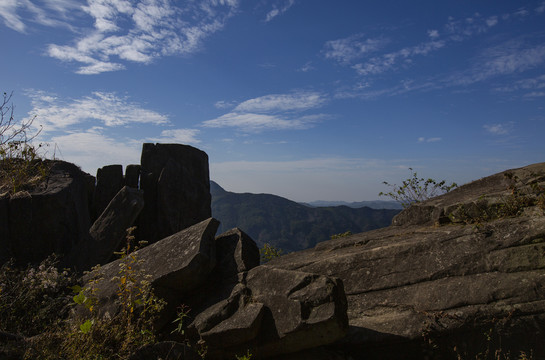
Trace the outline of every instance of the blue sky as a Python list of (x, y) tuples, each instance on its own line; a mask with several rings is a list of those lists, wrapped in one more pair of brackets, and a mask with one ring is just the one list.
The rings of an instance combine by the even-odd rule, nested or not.
[(35, 116), (34, 125), (44, 127), (37, 140), (49, 144), (48, 155), (74, 162), (93, 175), (101, 165), (138, 163), (142, 142), (175, 142), (193, 145), (209, 153), (211, 178), (230, 191), (274, 193), (297, 201), (328, 200), (360, 201), (377, 199), (379, 191), (388, 190), (381, 182), (398, 183), (410, 175), (409, 166), (421, 175), (463, 183), (503, 170), (545, 160), (545, 1), (455, 0), (448, 1), (272, 0), (0, 0), (1, 69), (0, 90), (13, 93), (16, 119), (24, 120)]

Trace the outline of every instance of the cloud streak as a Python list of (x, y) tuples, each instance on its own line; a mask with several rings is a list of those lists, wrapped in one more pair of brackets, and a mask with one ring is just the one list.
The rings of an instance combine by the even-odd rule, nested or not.
[[(181, 55), (185, 56), (199, 51), (207, 37), (223, 28), (226, 22), (236, 11), (239, 5), (239, 0), (202, 0), (198, 2), (187, 0), (181, 2), (172, 0), (87, 0), (86, 5), (69, 0), (45, 0), (39, 8), (30, 0), (3, 0), (0, 4), (0, 16), (5, 25), (18, 32), (26, 32), (28, 22), (36, 22), (46, 26), (68, 26), (77, 36), (70, 44), (49, 44), (44, 55), (66, 62), (79, 64), (75, 73), (89, 75), (125, 69), (127, 63), (137, 63), (148, 64), (163, 56)], [(94, 25), (90, 28), (80, 26), (90, 21)]]
[(327, 117), (325, 114), (299, 115), (303, 112), (321, 107), (327, 102), (327, 98), (323, 94), (316, 92), (296, 92), (289, 94), (272, 94), (247, 100), (237, 105), (232, 112), (223, 115), (217, 118), (202, 122), (202, 126), (210, 128), (236, 128), (243, 132), (260, 132), (270, 130), (289, 130), (304, 129), (312, 127), (315, 123), (320, 121)]
[(341, 39), (333, 40), (326, 42), (324, 46), (323, 52), (326, 59), (331, 59), (345, 65), (349, 64), (353, 61), (367, 54), (378, 50), (388, 43), (388, 40), (381, 38), (368, 38), (364, 40), (362, 34), (356, 34), (349, 37)]
[[(64, 27), (71, 28), (68, 22), (68, 14), (71, 12), (76, 12), (80, 9), (80, 5), (77, 1), (67, 0), (44, 0), (40, 3), (40, 7), (36, 5), (30, 0), (2, 0), (0, 3), (0, 17), (6, 26), (18, 32), (23, 33), (27, 33), (27, 26), (26, 21), (46, 26), (57, 27)], [(25, 18), (19, 15), (19, 11), (27, 14)]]
[(268, 12), (266, 16), (265, 22), (268, 22), (280, 15), (281, 15), (291, 8), (294, 4), (296, 0), (287, 0), (281, 5), (275, 4), (273, 5), (273, 9)]
[(42, 125), (45, 132), (60, 130), (64, 130), (79, 124), (89, 121), (97, 122), (104, 126), (110, 127), (119, 126), (124, 126), (136, 123), (142, 124), (165, 125), (170, 121), (167, 116), (151, 110), (146, 109), (135, 103), (131, 102), (126, 98), (120, 97), (113, 93), (101, 92), (94, 92), (92, 95), (68, 101), (62, 101), (55, 96), (47, 94), (41, 91), (28, 90), (27, 94), (31, 99), (31, 104), (33, 109), (29, 112), (30, 116), (36, 117), (37, 125)]

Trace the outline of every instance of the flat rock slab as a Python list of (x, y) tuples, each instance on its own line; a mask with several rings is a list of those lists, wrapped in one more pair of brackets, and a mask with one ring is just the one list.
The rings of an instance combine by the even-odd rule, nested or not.
[[(349, 335), (343, 340), (348, 344), (369, 347), (423, 339), (421, 335), (431, 327), (441, 335), (458, 331), (463, 332), (470, 326), (476, 328), (489, 326), (494, 319), (508, 319), (512, 328), (527, 328), (523, 333), (544, 335), (541, 329), (545, 322), (545, 216), (500, 219), (480, 226), (449, 225), (440, 227), (392, 227), (321, 243), (316, 248), (279, 257), (267, 264), (273, 268), (302, 271), (336, 277), (343, 280), (348, 301)], [(545, 351), (534, 343), (534, 351)], [(524, 347), (524, 342), (513, 335), (520, 345)], [(509, 339), (503, 339), (504, 347)], [(533, 337), (526, 336), (530, 342)]]

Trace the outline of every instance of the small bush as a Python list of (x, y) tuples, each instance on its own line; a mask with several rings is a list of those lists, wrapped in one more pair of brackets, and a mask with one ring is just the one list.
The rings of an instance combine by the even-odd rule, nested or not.
[(266, 242), (260, 250), (261, 264), (266, 263), (271, 260), (282, 255), (283, 251), (283, 250), (267, 243)]
[(397, 201), (405, 208), (406, 208), (415, 203), (421, 202), (450, 191), (458, 186), (456, 183), (447, 184), (445, 180), (439, 181), (429, 178), (427, 179), (418, 177), (417, 172), (413, 172), (413, 168), (408, 168), (412, 173), (411, 177), (403, 181), (401, 185), (391, 184), (385, 181), (382, 183), (394, 189), (392, 191), (385, 193), (380, 191), (379, 196), (387, 196)]
[(15, 193), (35, 185), (47, 176), (48, 168), (42, 160), (44, 156), (40, 153), (44, 146), (42, 144), (36, 145), (32, 145), (32, 140), (39, 136), (40, 130), (30, 134), (34, 118), (20, 122), (16, 122), (13, 115), (14, 107), (10, 102), (12, 94), (3, 93), (3, 99), (0, 103), (0, 193), (4, 192)]

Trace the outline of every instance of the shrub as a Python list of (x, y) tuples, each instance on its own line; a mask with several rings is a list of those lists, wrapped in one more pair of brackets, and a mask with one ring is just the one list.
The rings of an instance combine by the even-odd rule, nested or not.
[(13, 114), (14, 110), (14, 106), (10, 103), (12, 94), (3, 93), (3, 99), (0, 103), (0, 192), (7, 192), (14, 193), (34, 185), (43, 179), (47, 175), (48, 171), (46, 164), (42, 161), (43, 157), (40, 152), (43, 148), (43, 144), (33, 145), (31, 141), (38, 136), (41, 130), (35, 132), (30, 134), (34, 118), (25, 121), (15, 122)]
[(266, 242), (260, 250), (261, 263), (265, 263), (273, 259), (282, 255), (283, 251), (283, 250), (267, 243)]
[(410, 168), (409, 169), (412, 173), (411, 177), (403, 181), (401, 185), (391, 184), (385, 181), (382, 183), (394, 189), (392, 191), (385, 193), (380, 191), (379, 196), (387, 196), (397, 201), (405, 208), (406, 208), (415, 203), (421, 202), (450, 191), (458, 186), (456, 183), (447, 184), (446, 180), (437, 181), (430, 178), (427, 179), (418, 177), (417, 172)]

